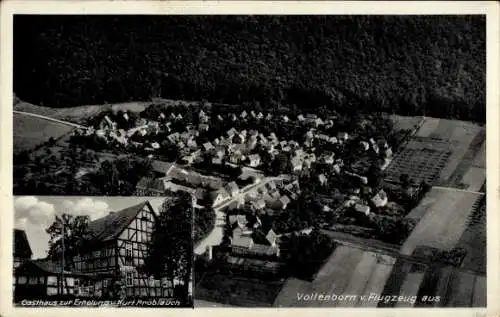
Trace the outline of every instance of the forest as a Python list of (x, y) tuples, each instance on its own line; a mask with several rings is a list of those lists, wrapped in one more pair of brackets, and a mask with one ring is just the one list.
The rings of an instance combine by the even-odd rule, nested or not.
[(159, 97), (172, 99), (201, 100), (230, 104), (258, 104), (264, 108), (288, 106), (311, 110), (322, 107), (370, 112), (383, 111), (406, 115), (423, 115), (485, 122), (486, 33), (484, 16), (255, 16), (44, 16), (16, 15), (14, 19), (14, 91), (21, 99), (44, 106), (59, 107), (143, 100)]

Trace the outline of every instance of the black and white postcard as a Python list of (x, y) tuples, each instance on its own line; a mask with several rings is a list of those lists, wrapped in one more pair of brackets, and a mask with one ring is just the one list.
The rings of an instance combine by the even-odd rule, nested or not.
[(199, 314), (210, 308), (300, 308), (335, 308), (350, 314), (356, 311), (348, 308), (390, 308), (394, 314), (405, 314), (400, 308), (419, 308), (429, 314), (442, 308), (459, 308), (468, 313), (498, 314), (498, 169), (498, 49), (499, 41), (498, 4), (494, 2), (353, 2), (184, 2), (110, 2), (45, 6), (14, 2), (4, 4), (2, 25), (11, 28), (2, 51), (2, 132), (2, 165), (4, 209), (2, 217), (3, 240), (14, 249), (2, 250), (2, 261), (13, 268), (1, 276), (13, 280), (9, 303), (15, 308), (84, 307), (148, 308), (160, 314), (162, 308), (186, 307)]

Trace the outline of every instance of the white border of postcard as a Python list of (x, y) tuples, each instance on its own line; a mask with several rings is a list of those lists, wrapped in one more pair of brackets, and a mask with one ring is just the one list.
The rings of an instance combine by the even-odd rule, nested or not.
[[(2, 209), (1, 214), (0, 282), (0, 316), (7, 316), (89, 316), (137, 316), (138, 310), (123, 308), (118, 311), (109, 308), (89, 309), (70, 309), (14, 308), (12, 304), (12, 229), (13, 223), (12, 170), (12, 36), (13, 14), (224, 14), (407, 14), (487, 14), (487, 117), (493, 124), (487, 124), (487, 232), (488, 267), (487, 271), (488, 309), (455, 308), (447, 309), (360, 309), (356, 308), (344, 309), (262, 309), (242, 308), (236, 313), (247, 315), (263, 314), (288, 316), (292, 314), (300, 314), (304, 316), (329, 315), (359, 315), (394, 316), (427, 314), (431, 316), (500, 316), (500, 282), (499, 219), (498, 206), (500, 189), (498, 181), (499, 177), (499, 99), (499, 16), (500, 6), (496, 1), (475, 2), (447, 1), (435, 2), (431, 1), (411, 2), (396, 1), (392, 2), (363, 1), (359, 2), (283, 1), (268, 2), (262, 1), (81, 1), (40, 1), (36, 0), (16, 1), (6, 0), (1, 2), (1, 88), (0, 127), (2, 132), (0, 140), (0, 196)], [(171, 310), (159, 308), (157, 309), (140, 309), (141, 314), (161, 316), (179, 314), (185, 316), (196, 315), (231, 316), (235, 314), (234, 309), (215, 308), (179, 309)]]

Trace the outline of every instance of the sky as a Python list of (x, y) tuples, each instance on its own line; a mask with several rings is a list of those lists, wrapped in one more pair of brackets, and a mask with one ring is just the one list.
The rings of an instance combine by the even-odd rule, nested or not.
[(14, 198), (15, 228), (25, 230), (33, 253), (33, 259), (43, 258), (47, 255), (49, 236), (45, 231), (54, 221), (56, 215), (60, 215), (66, 213), (73, 215), (89, 215), (92, 220), (105, 216), (111, 211), (118, 211), (131, 206), (148, 200), (157, 213), (164, 199), (161, 197), (100, 197), (96, 196), (90, 197), (74, 196), (18, 196)]

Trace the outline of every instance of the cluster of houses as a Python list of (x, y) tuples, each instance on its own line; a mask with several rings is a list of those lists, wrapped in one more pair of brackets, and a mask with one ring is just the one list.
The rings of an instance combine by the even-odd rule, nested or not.
[(372, 196), (369, 202), (362, 200), (359, 196), (355, 195), (351, 195), (348, 200), (344, 201), (344, 207), (353, 207), (355, 211), (359, 212), (368, 216), (370, 213), (372, 207), (379, 208), (387, 206), (388, 202), (388, 197), (385, 191), (382, 189), (378, 192), (373, 196)]
[(241, 255), (250, 256), (259, 256), (280, 257), (280, 249), (278, 243), (278, 235), (271, 229), (267, 232), (263, 241), (255, 241), (252, 236), (254, 231), (263, 225), (257, 215), (251, 222), (246, 215), (230, 215), (228, 218), (231, 229), (231, 234), (229, 238), (230, 242), (231, 253), (237, 256)]

